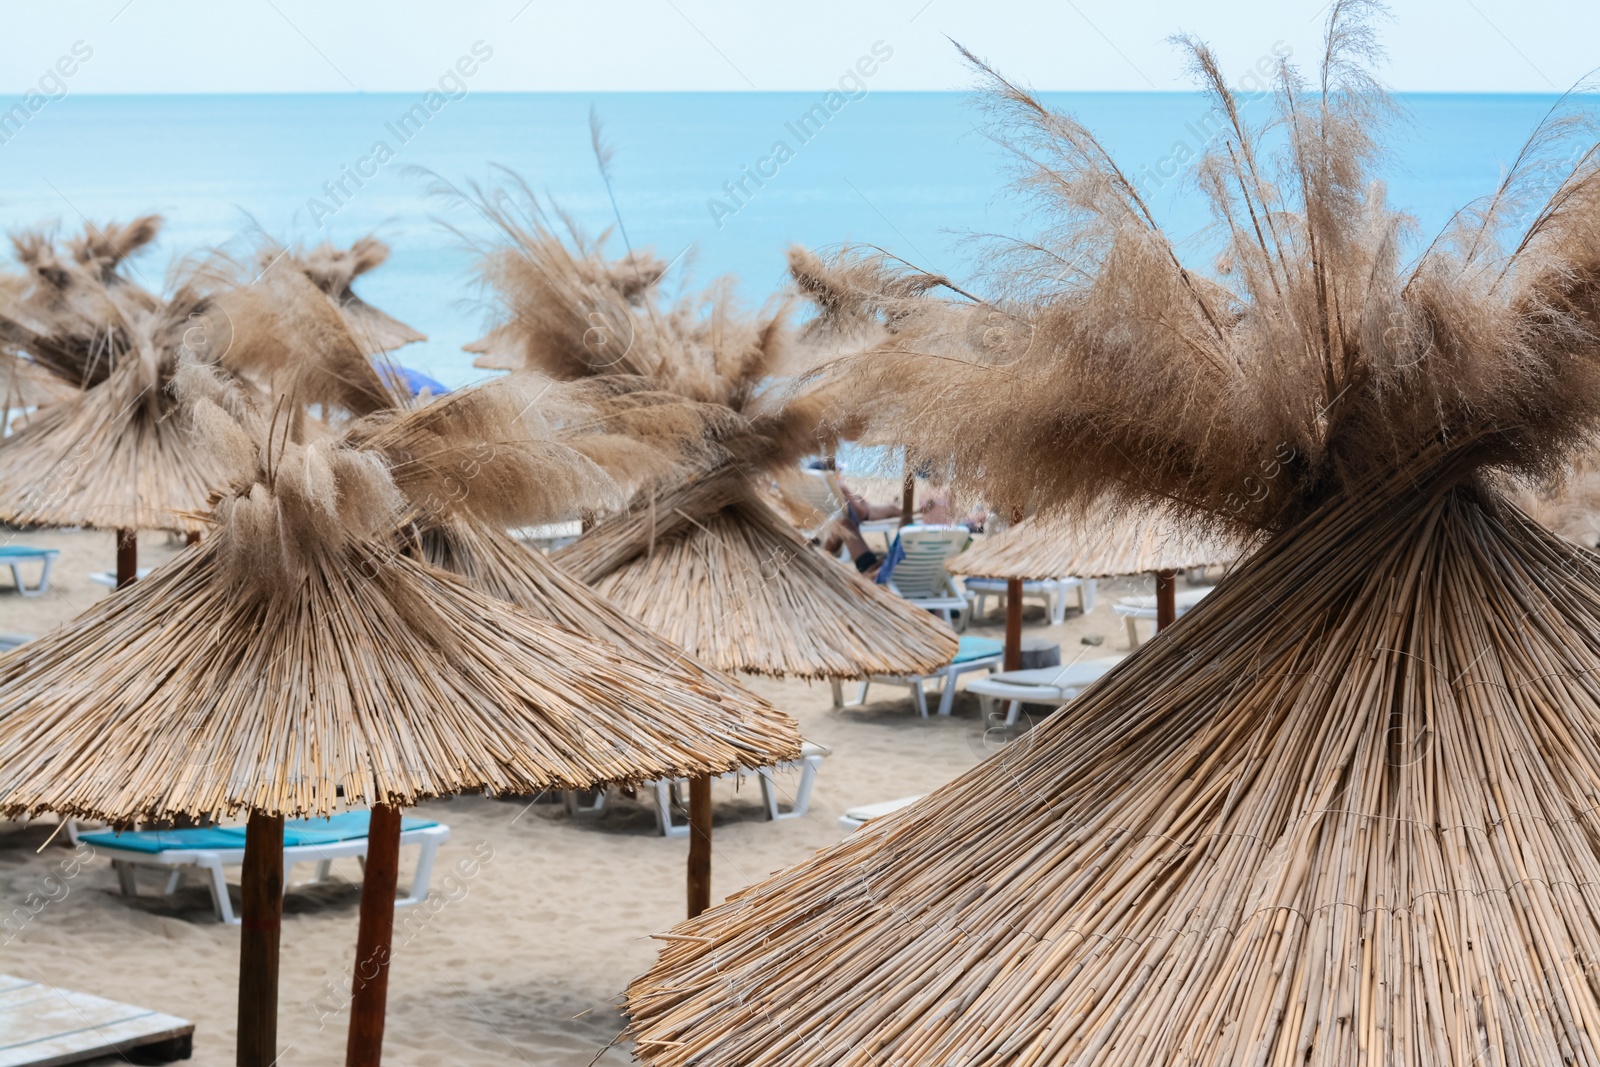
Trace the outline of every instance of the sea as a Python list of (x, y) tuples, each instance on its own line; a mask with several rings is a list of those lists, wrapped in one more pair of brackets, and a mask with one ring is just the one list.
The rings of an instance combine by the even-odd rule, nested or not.
[[(474, 191), (526, 185), (547, 205), (565, 212), (593, 237), (609, 229), (611, 251), (648, 248), (674, 264), (671, 285), (698, 286), (732, 274), (739, 300), (756, 307), (783, 289), (787, 247), (867, 243), (972, 285), (983, 235), (1026, 235), (1034, 229), (1026, 206), (1008, 191), (1007, 154), (986, 134), (983, 116), (967, 94), (881, 92), (827, 102), (822, 93), (495, 94), (480, 92), (429, 102), (420, 94), (65, 96), (0, 129), (0, 227), (48, 226), (66, 230), (154, 211), (167, 218), (163, 239), (134, 264), (141, 278), (156, 287), (182, 257), (211, 246), (242, 247), (262, 233), (287, 244), (347, 243), (373, 232), (393, 246), (391, 261), (357, 283), (362, 296), (429, 335), (399, 354), (401, 362), (454, 387), (484, 377), (460, 346), (483, 333), (493, 307), (473, 275), (489, 226), (471, 202)], [(1379, 172), (1392, 203), (1417, 217), (1419, 240), (1437, 231), (1460, 206), (1492, 189), (1554, 98), (1540, 95), (1402, 94)], [(1202, 268), (1208, 262), (1205, 210), (1192, 181), (1194, 162), (1214, 126), (1206, 99), (1186, 93), (1061, 93), (1044, 98), (1084, 120), (1146, 192), (1157, 216)], [(593, 150), (591, 115), (597, 117), (608, 154), (609, 190)], [(1264, 119), (1269, 102), (1245, 99), (1246, 117)]]

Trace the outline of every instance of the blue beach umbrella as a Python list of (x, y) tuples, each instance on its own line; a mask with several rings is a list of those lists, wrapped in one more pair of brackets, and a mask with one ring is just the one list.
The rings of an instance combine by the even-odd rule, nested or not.
[(426, 390), (436, 397), (450, 392), (443, 384), (421, 372), (411, 368), (393, 365), (379, 364), (379, 371), (391, 385), (403, 385), (412, 396), (419, 396)]

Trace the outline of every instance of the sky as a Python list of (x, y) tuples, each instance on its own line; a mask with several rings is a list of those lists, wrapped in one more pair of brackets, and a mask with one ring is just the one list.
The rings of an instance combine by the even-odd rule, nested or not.
[[(476, 45), (494, 57), (474, 73), (474, 91), (762, 91), (827, 89), (876, 46), (892, 54), (874, 73), (874, 90), (966, 89), (972, 82), (950, 41), (958, 41), (1012, 77), (1042, 90), (1171, 91), (1191, 88), (1182, 58), (1165, 38), (1183, 31), (1209, 41), (1234, 78), (1286, 46), (1307, 65), (1317, 53), (1325, 0), (745, 0), (390, 0), (226, 0), (0, 0), (0, 94), (21, 95), (44, 79), (53, 92), (56, 69), (73, 71), (61, 80), (73, 93), (410, 92), (429, 88)], [(1380, 74), (1399, 91), (1547, 92), (1568, 88), (1600, 63), (1600, 14), (1594, 0), (1396, 0), (1381, 30), (1389, 58)]]

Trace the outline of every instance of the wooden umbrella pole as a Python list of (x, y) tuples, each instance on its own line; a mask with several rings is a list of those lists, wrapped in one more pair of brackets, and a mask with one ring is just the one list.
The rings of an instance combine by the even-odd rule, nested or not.
[(1156, 608), (1157, 614), (1156, 625), (1157, 633), (1171, 625), (1176, 620), (1175, 590), (1176, 584), (1176, 572), (1172, 570), (1163, 570), (1156, 573)]
[(137, 530), (119, 528), (116, 532), (116, 587), (120, 589), (136, 580), (137, 574)]
[(1007, 582), (1006, 621), (1003, 663), (1006, 672), (1021, 669), (1022, 615), (1023, 580), (1019, 578), (1009, 578)]
[(703, 776), (689, 779), (689, 816), (690, 838), (687, 879), (688, 889), (688, 918), (694, 918), (709, 908), (711, 903), (711, 850), (712, 816), (711, 778)]
[(283, 887), (283, 849), (284, 817), (252, 812), (248, 820), (241, 882), (242, 910), (236, 1061), (238, 1067), (269, 1067), (278, 1060), (277, 1039), (278, 977)]
[(909, 467), (905, 473), (903, 482), (900, 521), (901, 527), (913, 523), (915, 512), (915, 477)]
[(194, 546), (200, 543), (201, 537), (200, 531), (196, 530), (187, 532), (185, 541), (187, 546)]
[(357, 946), (346, 1057), (347, 1067), (379, 1067), (385, 1021), (387, 981), (392, 941), (402, 819), (399, 807), (379, 804), (372, 807), (368, 835), (368, 847), (361, 893)]

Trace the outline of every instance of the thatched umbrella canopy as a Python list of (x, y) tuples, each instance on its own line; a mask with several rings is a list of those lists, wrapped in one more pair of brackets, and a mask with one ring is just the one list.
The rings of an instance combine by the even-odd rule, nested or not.
[(970, 577), (1001, 578), (1007, 580), (1006, 667), (1012, 670), (1021, 663), (1021, 594), (1024, 581), (1061, 577), (1095, 579), (1155, 573), (1157, 581), (1157, 632), (1176, 621), (1175, 575), (1190, 568), (1230, 562), (1240, 554), (1237, 545), (1205, 528), (1189, 529), (1181, 519), (1161, 511), (1125, 516), (1103, 509), (1094, 509), (1087, 517), (1039, 516), (1024, 519), (1005, 531), (985, 537), (980, 543), (948, 562), (950, 573)]
[(77, 390), (40, 366), (29, 357), (0, 346), (0, 413), (37, 408), (76, 396)]
[[(564, 501), (581, 500), (586, 509), (615, 505), (640, 484), (680, 471), (705, 445), (704, 434), (714, 432), (717, 412), (661, 394), (612, 388), (618, 383), (559, 383), (524, 373), (485, 387), (461, 390), (430, 404), (424, 413), (393, 408), (371, 414), (350, 429), (351, 438), (385, 458), (411, 509), (412, 554), (537, 617), (594, 637), (638, 659), (698, 677), (706, 686), (734, 693), (745, 706), (766, 708), (765, 703), (722, 673), (699, 664), (680, 647), (506, 532), (508, 527), (538, 523), (560, 513)], [(605, 493), (582, 463), (568, 470), (588, 480), (553, 479), (549, 462), (527, 462), (517, 441), (538, 437), (550, 450), (567, 450), (598, 466), (622, 491)], [(470, 453), (454, 454), (451, 442), (471, 440)], [(540, 427), (522, 425), (537, 417)]]
[(364, 300), (354, 292), (353, 285), (356, 278), (382, 265), (390, 256), (391, 250), (387, 243), (368, 235), (344, 249), (327, 243), (309, 249), (285, 253), (277, 247), (263, 248), (261, 256), (268, 269), (275, 269), (280, 261), (284, 267), (301, 271), (316, 285), (341, 312), (351, 333), (369, 356), (388, 353), (409, 344), (426, 340), (425, 335)]
[[(375, 806), (368, 871), (398, 846), (399, 807), (465, 789), (520, 793), (669, 776), (703, 776), (796, 757), (800, 741), (791, 719), (662, 663), (641, 663), (593, 638), (545, 623), (405, 553), (395, 534), (412, 510), (400, 482), (443, 481), (448, 458), (471, 445), (442, 439), (450, 424), (425, 407), (387, 420), (386, 431), (404, 433), (407, 418), (427, 422), (442, 446), (437, 457), (392, 470), (380, 453), (360, 447), (367, 424), (302, 444), (286, 438), (279, 404), (270, 421), (253, 412), (247, 389), (192, 367), (182, 382), (209, 452), (227, 463), (232, 477), (204, 517), (214, 531), (201, 545), (0, 663), (0, 814), (51, 811), (115, 821), (250, 812), (245, 879), (245, 946), (241, 955), (241, 993), (240, 1063), (275, 1060), (275, 990), (255, 985), (275, 964), (278, 908), (272, 862), (281, 863), (282, 817), (325, 815), (339, 805)], [(583, 454), (546, 442), (502, 443), (509, 455), (499, 466), (538, 466), (552, 486), (602, 488), (598, 468)], [(375, 958), (385, 967), (394, 888), (391, 863), (386, 886), (364, 886), (360, 967)], [(381, 1035), (381, 982), (374, 1003), (352, 1013), (352, 1062), (374, 1062)], [(357, 972), (363, 991), (373, 976)]]
[(959, 643), (954, 634), (928, 612), (884, 591), (821, 553), (754, 492), (738, 471), (725, 471), (658, 495), (624, 515), (606, 521), (554, 555), (555, 562), (650, 627), (710, 666), (724, 671), (814, 679), (851, 679), (877, 674), (924, 674), (950, 661)]
[[(1266, 538), (1183, 623), (1122, 664), (1060, 716), (933, 795), (683, 926), (629, 996), (638, 1056), (648, 1064), (1339, 1064), (1588, 1063), (1600, 1061), (1600, 835), (1595, 796), (1600, 770), (1600, 559), (1529, 522), (1495, 488), (1503, 476), (1545, 477), (1591, 438), (1600, 417), (1600, 178), (1593, 149), (1534, 200), (1523, 200), (1562, 127), (1546, 124), (1501, 187), (1413, 260), (1402, 255), (1403, 222), (1368, 179), (1381, 100), (1360, 62), (1373, 40), (1343, 1), (1332, 11), (1321, 95), (1308, 96), (1286, 70), (1275, 114), (1278, 153), (1242, 122), (1209, 51), (1192, 51), (1229, 123), (1197, 173), (1219, 214), (1231, 271), (1214, 281), (1182, 266), (1127, 180), (1083, 127), (998, 78), (996, 103), (1057, 226), (1009, 258), (1012, 301), (898, 303), (900, 345), (854, 365), (875, 402), (910, 386), (907, 409), (951, 389), (974, 406), (943, 408), (944, 454), (963, 480), (998, 499), (1175, 499)], [(920, 435), (895, 411), (884, 431)]]
[(118, 580), (133, 580), (135, 530), (156, 528), (198, 532), (202, 524), (193, 515), (227, 476), (214, 457), (191, 447), (170, 384), (183, 350), (208, 346), (224, 328), (207, 278), (191, 275), (167, 299), (158, 298), (117, 271), (126, 251), (152, 241), (159, 221), (151, 217), (123, 227), (108, 227), (71, 244), (72, 257), (62, 256), (37, 234), (16, 238), (17, 253), (32, 275), (27, 286), (0, 294), (0, 341), (69, 389), (0, 442), (0, 519), (14, 523), (118, 529)]
[(566, 380), (644, 379), (655, 389), (724, 410), (728, 421), (718, 441), (724, 454), (701, 477), (654, 486), (634, 498), (627, 512), (604, 520), (553, 557), (557, 563), (707, 665), (725, 671), (833, 680), (877, 674), (923, 674), (951, 660), (959, 641), (939, 620), (826, 558), (763, 500), (756, 488), (823, 440), (817, 428), (832, 388), (786, 391), (778, 388), (790, 371), (790, 340), (783, 309), (749, 317), (737, 312), (725, 282), (666, 304), (658, 291), (663, 268), (645, 253), (610, 261), (573, 229), (569, 242), (560, 239), (536, 209), (523, 210), (509, 197), (487, 198), (483, 211), (498, 222), (505, 241), (486, 255), (479, 271), (497, 301), (502, 318), (491, 335), (501, 352), (518, 351), (523, 367)]
[(1129, 516), (1094, 514), (1085, 518), (1047, 515), (1027, 518), (1003, 531), (988, 536), (947, 563), (951, 573), (957, 575), (1029, 580), (1057, 577), (1108, 578), (1226, 564), (1239, 557), (1239, 545), (1203, 527), (1188, 530), (1182, 522), (1162, 514), (1148, 513)]

